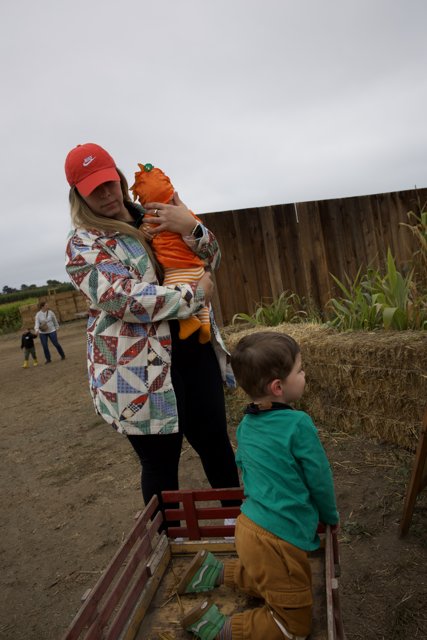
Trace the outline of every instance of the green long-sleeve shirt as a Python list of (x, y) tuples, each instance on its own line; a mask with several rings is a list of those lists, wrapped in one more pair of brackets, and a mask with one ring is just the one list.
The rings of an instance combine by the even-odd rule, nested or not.
[(328, 524), (336, 524), (339, 519), (336, 505), (333, 480), (330, 466), (316, 429), (309, 415), (282, 404), (274, 403), (272, 410), (259, 411), (251, 404), (237, 430), (238, 447), (235, 461), (242, 470), (245, 498), (241, 511), (257, 524), (290, 543), (307, 551), (316, 549), (319, 545), (319, 539), (316, 532), (319, 521)]

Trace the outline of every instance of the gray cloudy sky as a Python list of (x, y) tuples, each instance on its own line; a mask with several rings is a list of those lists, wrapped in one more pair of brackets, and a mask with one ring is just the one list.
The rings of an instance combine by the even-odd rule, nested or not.
[(139, 161), (160, 166), (171, 178), (184, 201), (197, 213), (390, 191), (427, 186), (427, 99), (425, 26), (427, 22), (426, 0), (122, 0), (116, 3), (109, 0), (16, 0), (0, 4), (1, 91), (1, 166), (2, 232), (0, 236), (0, 285), (43, 284), (50, 278), (68, 280), (63, 266), (65, 239), (70, 226), (63, 163), (68, 150), (81, 142), (97, 142), (108, 149), (131, 182)]

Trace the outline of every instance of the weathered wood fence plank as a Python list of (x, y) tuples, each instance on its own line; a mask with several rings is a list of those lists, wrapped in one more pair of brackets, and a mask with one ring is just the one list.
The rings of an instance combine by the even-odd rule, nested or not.
[(330, 274), (343, 281), (346, 275), (353, 279), (360, 267), (364, 269), (370, 265), (376, 268), (384, 266), (389, 246), (399, 268), (406, 268), (416, 247), (413, 235), (400, 224), (408, 222), (407, 211), (413, 210), (418, 196), (423, 203), (427, 198), (427, 188), (382, 194), (293, 204), (284, 204), (234, 211), (202, 214), (203, 221), (217, 236), (223, 253), (222, 263), (216, 275), (217, 288), (213, 304), (219, 324), (228, 324), (236, 312), (252, 313), (258, 303), (276, 298), (285, 290), (292, 291), (322, 308), (337, 291)]

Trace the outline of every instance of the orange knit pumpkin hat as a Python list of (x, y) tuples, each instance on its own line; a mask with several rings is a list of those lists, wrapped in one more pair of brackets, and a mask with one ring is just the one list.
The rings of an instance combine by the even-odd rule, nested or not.
[(135, 172), (135, 181), (131, 188), (134, 200), (138, 198), (140, 203), (143, 205), (148, 202), (160, 202), (165, 204), (169, 202), (173, 195), (174, 189), (169, 177), (164, 174), (162, 170), (155, 168), (152, 164), (148, 163), (144, 165), (137, 163), (141, 171)]

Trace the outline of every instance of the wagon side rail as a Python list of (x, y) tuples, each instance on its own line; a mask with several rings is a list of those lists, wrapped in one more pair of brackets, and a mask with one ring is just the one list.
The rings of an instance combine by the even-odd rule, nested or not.
[[(337, 529), (327, 525), (324, 532), (325, 558), (325, 578), (328, 640), (346, 640), (343, 624), (340, 601), (338, 579), (340, 575), (339, 546), (338, 547)], [(321, 529), (322, 525), (318, 528)]]
[(154, 496), (145, 509), (139, 516), (132, 530), (86, 598), (82, 606), (63, 637), (63, 640), (98, 640), (102, 637), (108, 640), (116, 640), (121, 637), (131, 614), (144, 588), (149, 592), (154, 592), (157, 585), (156, 572), (160, 564), (166, 566), (170, 558), (170, 550), (165, 534), (159, 534), (159, 528), (163, 520), (162, 515), (158, 510), (158, 499)]
[[(226, 488), (224, 489), (177, 490), (162, 492), (162, 499), (165, 505), (164, 516), (168, 535), (170, 539), (187, 538), (192, 541), (208, 538), (234, 536), (234, 524), (208, 524), (203, 522), (236, 518), (240, 512), (240, 506), (227, 506), (199, 505), (200, 502), (225, 501), (243, 501), (243, 490), (239, 488)], [(178, 522), (182, 523), (180, 525), (174, 524)]]

